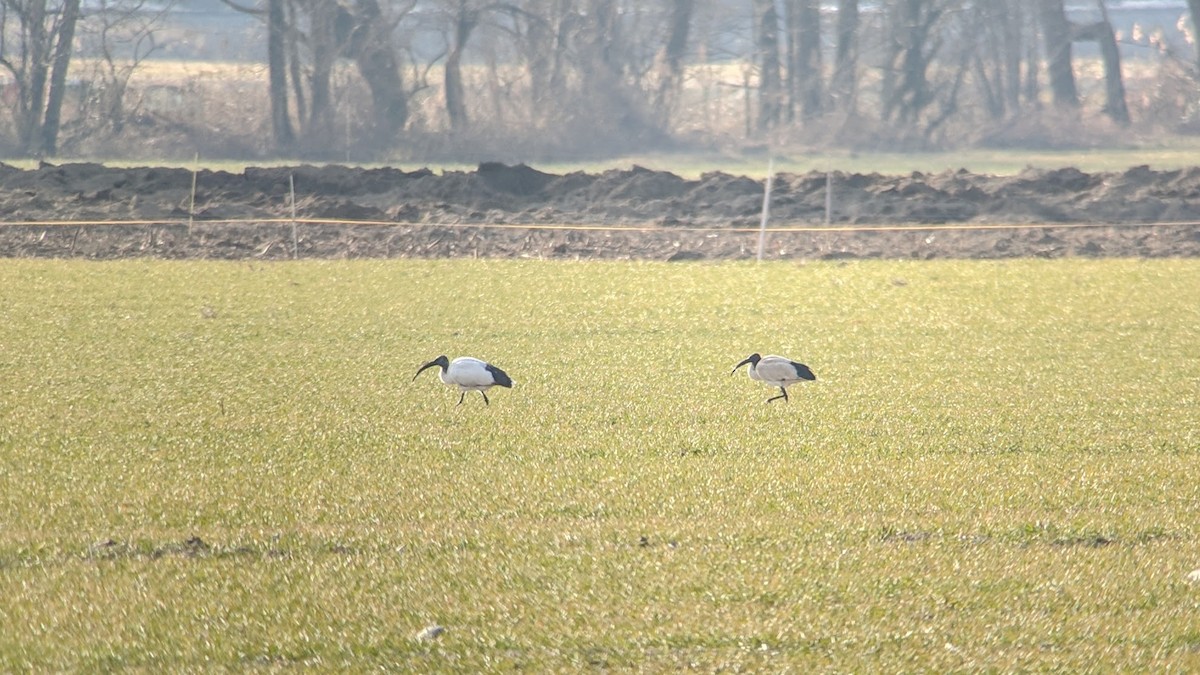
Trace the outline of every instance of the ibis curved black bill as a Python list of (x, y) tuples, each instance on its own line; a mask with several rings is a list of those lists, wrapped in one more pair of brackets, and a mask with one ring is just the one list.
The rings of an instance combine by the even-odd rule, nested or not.
[(444, 370), (449, 366), (448, 356), (442, 355), (420, 367), (413, 378), (413, 382), (424, 371), (434, 366), (438, 366)]
[(754, 353), (736, 365), (731, 372), (731, 375), (735, 373), (744, 365), (751, 364), (757, 365), (761, 359), (760, 354)]

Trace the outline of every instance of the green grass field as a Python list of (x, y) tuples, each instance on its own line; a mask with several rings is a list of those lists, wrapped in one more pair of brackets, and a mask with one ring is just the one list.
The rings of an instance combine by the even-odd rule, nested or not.
[[(0, 671), (276, 669), (299, 665), (331, 670), (383, 668), (413, 671), (744, 670), (758, 671), (1195, 671), (1200, 668), (1200, 586), (1186, 579), (1200, 561), (1200, 262), (1193, 260), (669, 264), (541, 261), (107, 262), (7, 260), (0, 273)], [(410, 382), (418, 366), (441, 353), (482, 357), (508, 370), (517, 386), (465, 401), (429, 372)], [(751, 351), (786, 354), (812, 365), (820, 380), (793, 388), (791, 403), (763, 403), (773, 390), (728, 371)], [(432, 623), (447, 628), (435, 641), (413, 637)]]

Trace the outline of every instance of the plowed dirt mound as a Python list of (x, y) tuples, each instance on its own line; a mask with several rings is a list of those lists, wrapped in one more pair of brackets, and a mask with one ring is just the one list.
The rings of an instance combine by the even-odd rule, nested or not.
[[(587, 257), (673, 259), (746, 257), (754, 254), (758, 235), (731, 230), (756, 227), (762, 205), (762, 181), (716, 172), (691, 180), (642, 168), (554, 176), (528, 167), (488, 163), (469, 173), (307, 166), (247, 169), (241, 173), (199, 171), (192, 206), (192, 171), (169, 168), (110, 168), (95, 164), (46, 165), (27, 171), (0, 164), (0, 256), (159, 257), (171, 258), (461, 256)], [(904, 175), (820, 173), (777, 175), (771, 201), (772, 226), (824, 226), (827, 189), (831, 190), (831, 228), (815, 232), (771, 233), (767, 253), (771, 257), (872, 257), (905, 258), (1043, 256), (1198, 256), (1200, 247), (1200, 167), (1165, 172), (1137, 166), (1124, 172), (1087, 174), (1076, 169), (1034, 170), (1002, 177), (955, 172)], [(290, 186), (294, 180), (298, 218), (367, 221), (373, 224), (303, 223), (296, 226), (262, 222), (291, 216)], [(1026, 229), (937, 230), (930, 227), (949, 223), (1037, 225)], [(561, 230), (528, 228), (549, 225), (645, 226), (645, 231)], [(153, 224), (66, 225), (14, 224), (31, 221), (128, 221), (157, 221)], [(901, 226), (894, 230), (853, 232), (835, 228), (864, 224)]]

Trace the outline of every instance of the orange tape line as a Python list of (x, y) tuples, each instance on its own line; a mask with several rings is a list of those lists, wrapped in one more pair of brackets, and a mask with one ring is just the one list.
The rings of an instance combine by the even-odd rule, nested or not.
[[(271, 219), (249, 219), (193, 220), (191, 226), (252, 224), (271, 225), (318, 225), (379, 226), (421, 228), (553, 230), (626, 232), (664, 232), (756, 233), (762, 231), (757, 227), (723, 227), (587, 225), (568, 224), (426, 223), (368, 220), (352, 220), (323, 218)], [(777, 227), (766, 227), (767, 233), (845, 233), (868, 232), (943, 231), (1055, 229), (1100, 228), (1193, 227), (1200, 226), (1200, 221), (1180, 221), (1174, 222), (1125, 223), (949, 224), (871, 225), (828, 225)], [(189, 226), (187, 220), (46, 220), (0, 222), (0, 227), (81, 227), (130, 226)]]

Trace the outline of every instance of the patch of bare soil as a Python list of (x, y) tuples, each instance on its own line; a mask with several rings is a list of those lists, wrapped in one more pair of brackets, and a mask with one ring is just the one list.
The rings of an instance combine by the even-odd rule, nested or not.
[[(176, 168), (110, 168), (95, 164), (44, 165), (31, 171), (0, 164), (0, 256), (112, 258), (134, 257), (189, 258), (498, 257), (686, 259), (729, 259), (755, 256), (758, 233), (735, 230), (757, 227), (762, 201), (762, 181), (716, 172), (691, 180), (641, 168), (553, 176), (528, 167), (488, 163), (468, 173), (307, 166), (247, 169), (241, 173), (199, 171), (190, 228), (192, 172)], [(898, 176), (834, 173), (832, 177), (832, 225), (825, 228), (826, 174), (777, 175), (771, 203), (772, 227), (811, 226), (817, 231), (770, 233), (766, 253), (771, 258), (985, 258), (1039, 256), (1200, 256), (1200, 167), (1165, 172), (1137, 166), (1124, 172), (1088, 174), (1075, 169), (1029, 170), (1014, 176), (987, 176), (962, 171)], [(298, 218), (371, 223), (322, 222), (293, 225), (269, 221), (290, 217), (289, 180), (295, 178)], [(1018, 229), (936, 229), (954, 223), (1027, 225)], [(638, 227), (634, 230), (538, 229), (554, 225)], [(847, 226), (888, 225), (895, 229), (850, 231)], [(70, 220), (72, 224), (20, 224)]]

